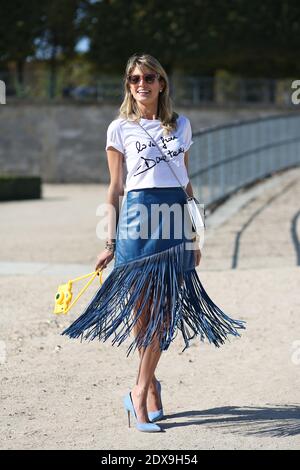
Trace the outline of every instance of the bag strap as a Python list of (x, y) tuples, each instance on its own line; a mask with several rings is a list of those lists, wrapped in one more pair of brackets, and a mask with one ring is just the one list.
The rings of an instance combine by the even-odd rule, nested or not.
[(187, 198), (187, 200), (193, 200), (194, 198), (187, 193), (184, 187), (181, 183), (176, 174), (172, 168), (169, 164), (169, 162), (165, 159), (167, 158), (165, 154), (162, 151), (159, 145), (149, 133), (140, 123), (139, 121), (136, 121), (139, 125), (148, 135), (152, 140), (158, 148), (160, 152), (163, 157), (163, 159), (168, 165), (173, 174), (179, 183), (181, 187), (185, 193)]
[[(99, 274), (99, 270), (98, 270), (96, 271), (95, 271), (86, 275), (81, 276), (69, 281), (68, 281), (71, 285), (72, 287), (72, 283), (81, 280), (90, 276), (92, 276), (90, 280), (88, 282), (81, 290), (71, 304), (70, 304), (65, 313), (67, 313), (71, 308), (77, 302), (80, 297), (85, 291), (89, 286), (97, 275)], [(102, 279), (102, 275), (103, 271), (101, 269), (100, 274), (100, 285), (104, 284), (103, 283)]]
[[(76, 278), (68, 281), (66, 284), (67, 285), (70, 292), (72, 292), (72, 286), (74, 282), (81, 280), (88, 277), (92, 276), (90, 280), (88, 282), (81, 290), (76, 297), (67, 307), (63, 312), (63, 313), (67, 313), (74, 305), (78, 300), (83, 293), (88, 287), (97, 275), (101, 276), (100, 277), (100, 285), (102, 286), (103, 282), (102, 280), (102, 276), (103, 270), (99, 271), (99, 270), (93, 272)], [(54, 309), (54, 313), (58, 313), (56, 310), (56, 306)]]

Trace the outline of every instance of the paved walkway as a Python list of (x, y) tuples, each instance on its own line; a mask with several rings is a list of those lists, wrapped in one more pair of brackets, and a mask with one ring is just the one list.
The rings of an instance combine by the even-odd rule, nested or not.
[(166, 433), (159, 436), (146, 435), (133, 429), (128, 430), (121, 400), (135, 381), (138, 365), (137, 356), (126, 358), (126, 344), (117, 348), (105, 343), (72, 341), (60, 335), (61, 331), (75, 319), (98, 286), (93, 284), (67, 316), (53, 315), (54, 297), (58, 284), (78, 275), (93, 271), (97, 253), (103, 249), (103, 242), (96, 237), (96, 227), (100, 217), (95, 214), (98, 204), (105, 199), (106, 187), (94, 185), (44, 185), (42, 200), (0, 203), (1, 229), (0, 268), (1, 321), (0, 354), (2, 415), (1, 424), (1, 447), (13, 449), (30, 448), (144, 449), (299, 448), (299, 397), (300, 375), (299, 291), (300, 277), (299, 234), (300, 168), (287, 171), (236, 195), (208, 217), (204, 250), (198, 272), (202, 282), (212, 299), (233, 317), (247, 321), (247, 328), (240, 339), (233, 339), (218, 349), (206, 343), (195, 343), (182, 354), (182, 340), (178, 337), (163, 355), (156, 372), (162, 383), (164, 405), (167, 419), (161, 423)]
[[(94, 268), (93, 261), (104, 246), (103, 241), (96, 238), (96, 227), (100, 220), (96, 213), (97, 205), (105, 199), (107, 187), (95, 185), (43, 185), (43, 200), (2, 203), (1, 208), (1, 218), (6, 222), (2, 230), (2, 240), (0, 264), (0, 274), (47, 275), (68, 276), (70, 272), (85, 273)], [(242, 190), (207, 217), (207, 228), (201, 266), (201, 270), (296, 266), (300, 264), (300, 244), (297, 227), (300, 214), (298, 203), (300, 199), (300, 169), (292, 169), (264, 180), (246, 191)], [(107, 270), (107, 274), (113, 269), (113, 260)]]

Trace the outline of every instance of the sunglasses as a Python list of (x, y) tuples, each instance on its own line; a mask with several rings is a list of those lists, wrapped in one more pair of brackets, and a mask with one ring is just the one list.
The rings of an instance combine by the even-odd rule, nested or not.
[(144, 77), (145, 82), (149, 84), (151, 84), (155, 82), (156, 78), (158, 78), (159, 80), (160, 75), (156, 73), (147, 73), (147, 74), (140, 76), (142, 75), (129, 75), (127, 78), (129, 83), (132, 84), (138, 84), (140, 81), (142, 76), (143, 77)]

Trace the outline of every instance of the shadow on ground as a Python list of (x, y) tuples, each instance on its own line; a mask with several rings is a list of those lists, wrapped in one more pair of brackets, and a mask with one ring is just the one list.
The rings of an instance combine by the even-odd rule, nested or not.
[[(187, 411), (170, 415), (166, 415), (166, 419), (161, 422), (163, 429), (186, 426), (199, 425), (217, 428), (222, 428), (231, 432), (229, 433), (240, 433), (248, 435), (267, 435), (275, 437), (281, 437), (294, 436), (300, 433), (300, 405), (282, 405), (268, 406), (263, 407), (237, 407), (233, 406), (214, 408), (208, 410), (194, 411)], [(168, 423), (168, 419), (176, 420), (178, 418), (188, 418), (188, 421)]]

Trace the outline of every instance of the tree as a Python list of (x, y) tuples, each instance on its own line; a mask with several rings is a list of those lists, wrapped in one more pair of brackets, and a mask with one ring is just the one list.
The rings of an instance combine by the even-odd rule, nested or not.
[(24, 73), (24, 63), (28, 57), (34, 55), (35, 51), (34, 40), (40, 29), (40, 20), (41, 8), (39, 0), (29, 0), (25, 2), (21, 0), (15, 0), (5, 1), (1, 0), (0, 31), (0, 62), (3, 64), (12, 61), (16, 63), (17, 75), (18, 82), (23, 85)]
[(169, 2), (162, 0), (103, 0), (87, 2), (85, 24), (86, 32), (91, 40), (91, 47), (87, 57), (103, 70), (120, 72), (124, 67), (127, 58), (135, 52), (147, 52), (158, 58), (169, 72), (176, 68), (189, 73), (193, 72), (212, 75), (219, 67), (248, 76), (250, 70), (252, 75), (286, 75), (292, 70), (300, 70), (297, 59), (300, 43), (300, 6), (297, 0), (250, 0), (193, 0), (188, 1), (176, 0)]
[(58, 0), (44, 0), (42, 5), (41, 24), (41, 31), (35, 42), (39, 53), (45, 58), (49, 59), (50, 71), (50, 76), (49, 95), (51, 98), (55, 96), (56, 86), (56, 82), (57, 64), (58, 60), (67, 60), (75, 55), (75, 46), (77, 41), (80, 36), (80, 28), (78, 22), (78, 17), (82, 1), (78, 0), (70, 0), (66, 1)]

